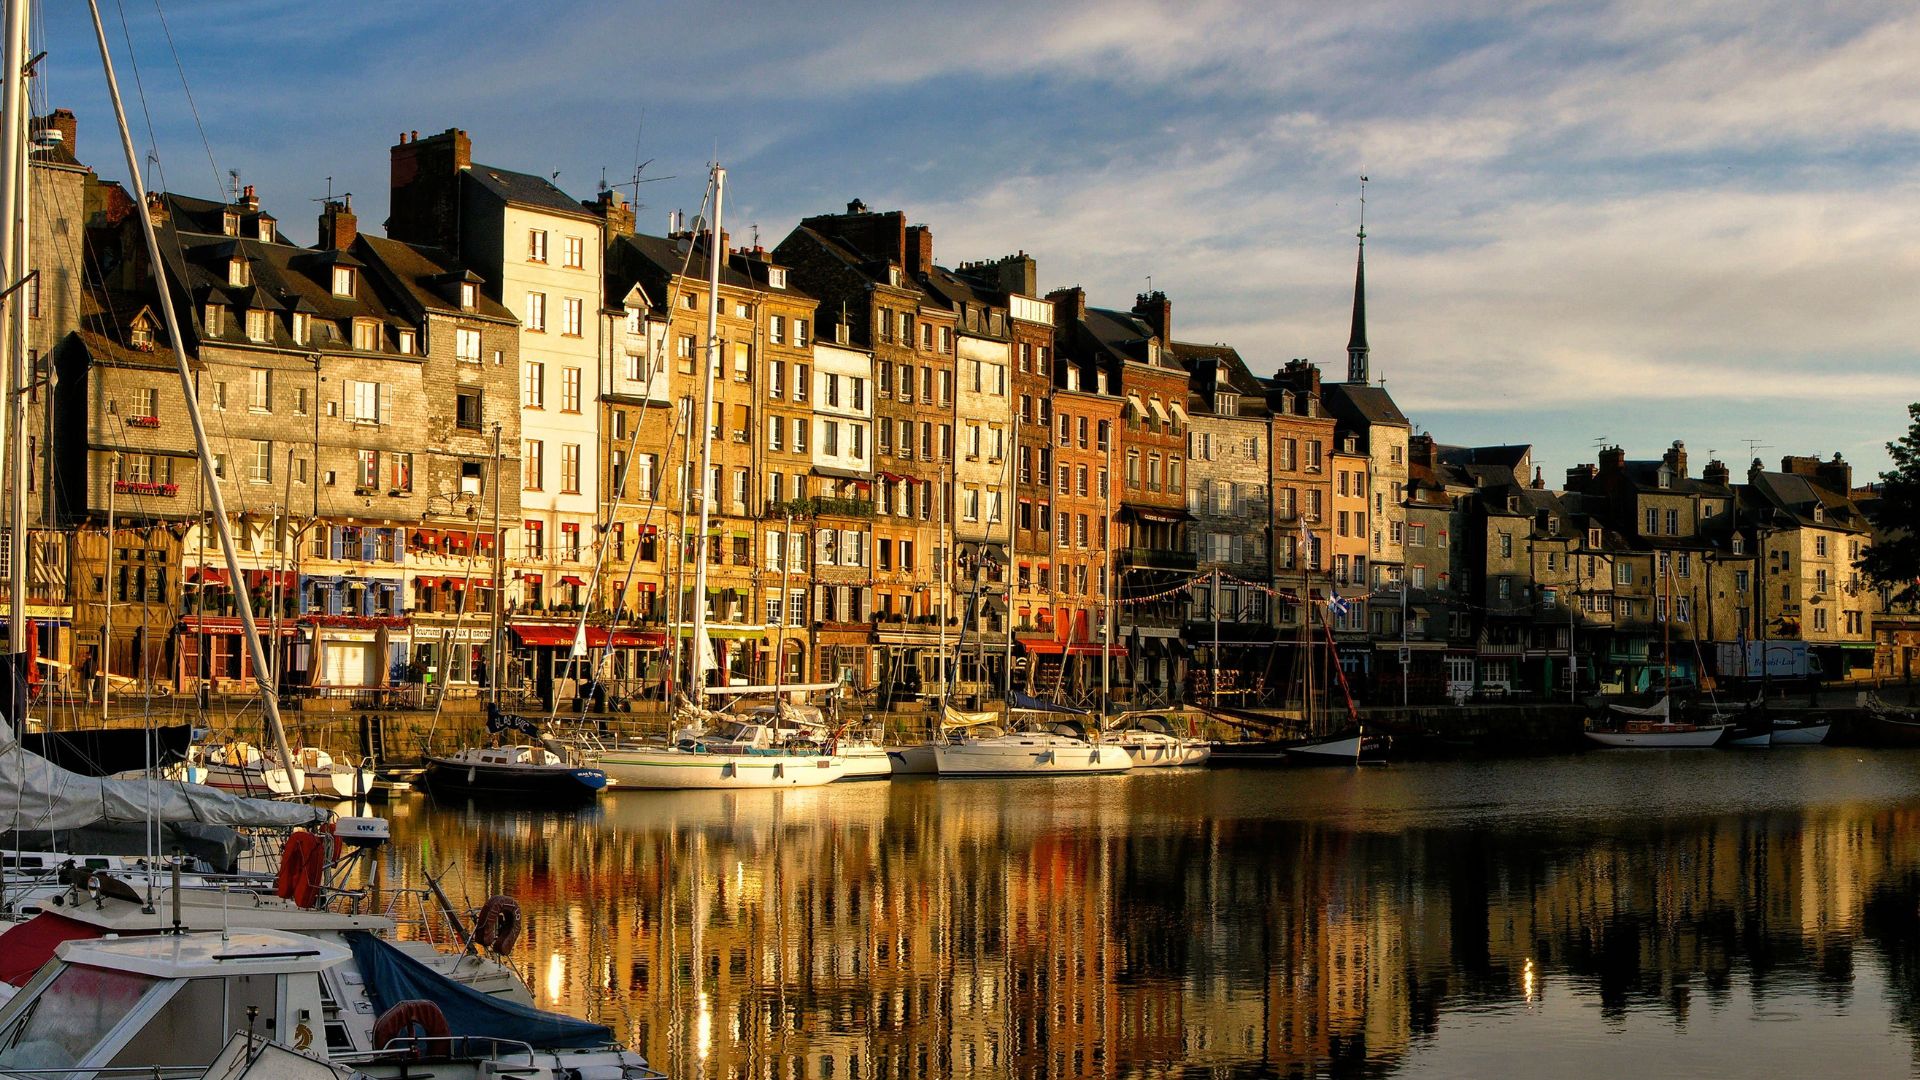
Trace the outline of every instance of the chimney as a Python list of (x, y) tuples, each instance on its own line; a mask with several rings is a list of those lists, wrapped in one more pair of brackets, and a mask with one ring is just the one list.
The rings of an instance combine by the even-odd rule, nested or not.
[(635, 234), (637, 225), (634, 207), (616, 191), (610, 189), (600, 192), (596, 203), (583, 205), (599, 214), (604, 221), (608, 239)]
[(865, 261), (882, 267), (889, 263), (898, 264), (910, 271), (912, 267), (907, 252), (905, 215), (902, 211), (872, 212), (859, 199), (848, 203), (848, 214), (819, 215), (803, 219), (799, 226), (811, 229), (854, 251)]
[[(991, 264), (989, 276), (1002, 290), (1027, 296), (1036, 296), (1037, 282), (1037, 265), (1035, 260), (1023, 250), (1014, 255), (1004, 257)], [(990, 267), (980, 267), (984, 271)]]
[(929, 275), (933, 266), (933, 240), (929, 226), (922, 224), (907, 226), (905, 231), (906, 265), (915, 276)]
[(1851, 477), (1851, 468), (1844, 460), (1840, 452), (1835, 452), (1831, 460), (1820, 464), (1816, 469), (1818, 478), (1823, 485), (1837, 494), (1846, 495), (1852, 490)]
[(1590, 491), (1598, 477), (1598, 468), (1592, 464), (1582, 464), (1569, 468), (1566, 472), (1566, 489), (1570, 491), (1583, 492)]
[(472, 167), (471, 140), (465, 131), (451, 128), (440, 134), (422, 138), (415, 132), (403, 133), (400, 142), (390, 147), (390, 216), (387, 223), (388, 237), (403, 242), (436, 246), (455, 252), (459, 247), (460, 173)]
[(1599, 455), (1599, 462), (1598, 473), (1602, 476), (1618, 474), (1623, 470), (1625, 458), (1623, 448), (1617, 445), (1603, 448)]
[(1410, 464), (1431, 468), (1436, 464), (1436, 443), (1429, 433), (1410, 435), (1408, 455)]
[(848, 202), (846, 206), (846, 214), (851, 215), (864, 214), (869, 212), (868, 206), (861, 200), (857, 198)]
[(1788, 474), (1811, 478), (1817, 478), (1821, 464), (1819, 458), (1809, 455), (1784, 455), (1781, 462), (1781, 471)]
[(1540, 467), (1536, 466), (1534, 471), (1534, 475), (1530, 485), (1531, 488), (1537, 490), (1544, 490), (1545, 485)]
[(1680, 440), (1675, 440), (1668, 451), (1663, 454), (1662, 461), (1672, 472), (1676, 479), (1686, 478), (1688, 474), (1687, 467), (1687, 456), (1684, 442)]
[(1066, 288), (1053, 290), (1046, 298), (1054, 304), (1056, 326), (1070, 326), (1077, 322), (1085, 319), (1087, 307), (1085, 290), (1078, 285)]
[(1730, 479), (1730, 472), (1726, 465), (1718, 459), (1709, 461), (1702, 474), (1702, 480), (1709, 484), (1724, 486), (1728, 484)]
[(1171, 303), (1164, 292), (1157, 290), (1137, 295), (1133, 313), (1141, 317), (1153, 330), (1160, 339), (1163, 345), (1171, 342), (1170, 326), (1171, 312)]
[[(69, 156), (76, 153), (77, 128), (77, 119), (73, 112), (64, 108), (54, 110), (46, 116), (34, 118), (29, 126), (34, 134), (47, 130), (57, 133), (59, 147), (63, 148)], [(50, 145), (42, 149), (52, 150), (56, 147)]]
[(237, 204), (238, 208), (246, 212), (257, 212), (259, 208), (259, 201), (256, 194), (255, 185), (248, 184), (243, 187), (241, 196)]
[(318, 238), (317, 245), (321, 250), (342, 251), (351, 248), (357, 236), (357, 217), (351, 210), (349, 193), (344, 199), (326, 201), (318, 221)]

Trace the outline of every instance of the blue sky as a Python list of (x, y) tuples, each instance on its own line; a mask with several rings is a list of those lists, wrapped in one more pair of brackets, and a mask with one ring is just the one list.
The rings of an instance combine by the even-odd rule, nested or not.
[[(387, 148), (401, 130), (468, 129), (479, 161), (549, 175), (582, 199), (646, 161), (641, 229), (659, 232), (669, 209), (699, 207), (706, 163), (716, 155), (730, 168), (729, 231), (773, 244), (804, 214), (836, 210), (854, 196), (931, 225), (943, 264), (1026, 251), (1038, 258), (1042, 288), (1082, 283), (1099, 306), (1127, 307), (1149, 277), (1172, 297), (1177, 338), (1234, 343), (1261, 374), (1299, 355), (1342, 374), (1351, 289), (1356, 177), (1368, 173), (1370, 335), (1375, 369), (1418, 425), (1448, 443), (1532, 441), (1552, 483), (1603, 436), (1643, 458), (1682, 438), (1698, 463), (1711, 451), (1739, 467), (1751, 438), (1773, 465), (1780, 453), (1845, 454), (1861, 477), (1878, 470), (1920, 390), (1920, 64), (1920, 13), (1907, 4), (1830, 2), (1183, 3), (779, 4), (277, 4), (208, 0), (165, 12), (209, 144), (203, 148), (155, 7), (130, 3), (108, 28), (143, 152), (155, 146), (171, 189), (207, 195), (235, 168), (298, 240), (311, 240), (315, 195), (351, 191), (366, 228), (385, 217)], [(123, 176), (84, 12), (48, 5), (44, 94), (81, 114), (80, 155), (107, 176)], [(130, 37), (154, 126), (148, 136), (128, 58)]]

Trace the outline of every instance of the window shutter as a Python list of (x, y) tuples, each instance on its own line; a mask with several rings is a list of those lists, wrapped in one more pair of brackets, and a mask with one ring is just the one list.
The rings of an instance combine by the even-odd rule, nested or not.
[(331, 532), (331, 559), (340, 560), (344, 558), (345, 545), (344, 540), (344, 530), (336, 529)]
[(377, 549), (377, 530), (367, 529), (362, 531), (360, 560), (364, 562), (371, 562), (375, 560)]

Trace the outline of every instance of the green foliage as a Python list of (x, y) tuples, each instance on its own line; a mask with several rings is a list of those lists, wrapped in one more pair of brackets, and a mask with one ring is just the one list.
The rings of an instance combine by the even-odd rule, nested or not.
[(1894, 601), (1910, 603), (1920, 599), (1920, 402), (1908, 407), (1911, 426), (1903, 437), (1886, 445), (1894, 466), (1881, 474), (1878, 506), (1874, 516), (1876, 539), (1859, 566), (1877, 584), (1891, 588)]

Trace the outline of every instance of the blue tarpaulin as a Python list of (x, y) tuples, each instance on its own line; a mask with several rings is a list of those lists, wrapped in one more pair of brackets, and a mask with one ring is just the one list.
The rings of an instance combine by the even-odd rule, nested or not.
[(440, 1007), (452, 1036), (516, 1040), (540, 1048), (579, 1048), (604, 1046), (614, 1042), (609, 1028), (499, 999), (441, 975), (369, 933), (356, 930), (345, 934), (375, 1007), (383, 1013), (401, 1001), (423, 998)]
[(1016, 690), (1009, 693), (1009, 704), (1012, 709), (1079, 715), (1090, 715), (1090, 711), (1070, 707), (1062, 704), (1024, 694)]

